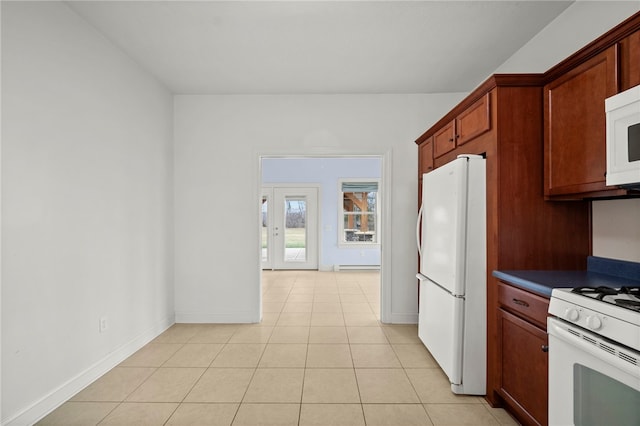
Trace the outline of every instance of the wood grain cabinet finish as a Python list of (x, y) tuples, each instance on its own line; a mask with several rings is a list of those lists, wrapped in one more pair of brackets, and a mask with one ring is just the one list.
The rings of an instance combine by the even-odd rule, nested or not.
[(419, 173), (419, 178), (421, 178), (424, 173), (427, 173), (433, 170), (434, 161), (433, 160), (433, 138), (429, 138), (428, 140), (419, 145), (419, 167), (418, 165)]
[(640, 85), (640, 30), (623, 39), (620, 43), (620, 67), (621, 85), (620, 89), (623, 91), (635, 86)]
[(442, 128), (437, 132), (433, 135), (434, 151), (434, 157), (438, 158), (456, 148), (455, 135), (455, 121), (451, 121), (451, 122)]
[(549, 299), (515, 287), (507, 284), (498, 283), (498, 300), (501, 307), (525, 319), (546, 330), (546, 321), (549, 304)]
[(526, 425), (548, 425), (548, 390), (548, 356), (546, 349), (548, 342), (546, 331), (519, 317), (503, 309), (498, 309), (498, 317), (501, 364), (500, 387), (500, 394), (508, 402), (520, 421)]
[(500, 370), (499, 375), (499, 393), (523, 424), (532, 425), (544, 425), (548, 423), (547, 409), (548, 388), (548, 367), (546, 321), (549, 304), (549, 299), (515, 287), (503, 282), (498, 282), (498, 322)]
[(491, 129), (491, 122), (490, 95), (486, 94), (468, 108), (456, 118), (456, 145), (460, 146), (487, 132)]
[(612, 47), (546, 85), (544, 89), (545, 145), (545, 195), (550, 196), (582, 193), (605, 190), (606, 154), (605, 140), (606, 128), (604, 100), (617, 92), (616, 48)]
[(456, 118), (436, 132), (433, 137), (434, 143), (434, 157), (438, 158), (490, 130), (491, 124), (490, 95), (487, 93), (458, 115)]
[(635, 195), (631, 192), (612, 186), (606, 186), (606, 116), (604, 103), (606, 98), (640, 84), (640, 13), (637, 13), (552, 68), (544, 74), (545, 85), (544, 89), (545, 167), (544, 194), (548, 199), (561, 200), (605, 198)]

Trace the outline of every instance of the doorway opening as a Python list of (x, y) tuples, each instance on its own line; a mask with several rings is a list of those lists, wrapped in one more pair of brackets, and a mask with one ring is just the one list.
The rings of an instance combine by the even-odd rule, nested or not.
[[(385, 191), (385, 155), (331, 155), (327, 156), (273, 155), (260, 155), (259, 159), (260, 169), (260, 234), (259, 239), (261, 264), (261, 314), (264, 310), (262, 299), (269, 290), (269, 277), (287, 275), (287, 283), (313, 272), (314, 280), (330, 280), (335, 274), (321, 274), (325, 272), (337, 273), (348, 280), (348, 272), (368, 272), (368, 282), (377, 281), (377, 292), (379, 303), (374, 304), (376, 317), (384, 322), (385, 312), (390, 312), (389, 289), (385, 289), (384, 259), (385, 243), (384, 232), (387, 219), (383, 213), (388, 208)], [(273, 306), (272, 302), (265, 302), (270, 310)]]

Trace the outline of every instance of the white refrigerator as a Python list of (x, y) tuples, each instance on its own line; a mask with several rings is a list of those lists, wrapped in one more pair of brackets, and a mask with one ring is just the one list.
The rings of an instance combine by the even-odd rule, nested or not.
[(419, 319), (418, 330), (419, 337), (450, 380), (452, 391), (457, 394), (485, 395), (486, 391), (486, 206), (486, 159), (477, 155), (461, 155), (449, 163), (423, 175), (422, 202), (417, 225), (418, 248), (420, 253)]

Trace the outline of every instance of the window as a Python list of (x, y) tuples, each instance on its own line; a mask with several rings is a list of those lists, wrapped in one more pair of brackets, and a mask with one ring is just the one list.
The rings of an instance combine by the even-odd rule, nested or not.
[(339, 224), (340, 226), (339, 233), (339, 244), (353, 244), (364, 245), (378, 244), (378, 225), (379, 221), (378, 214), (378, 181), (372, 180), (365, 181), (353, 180), (340, 180), (340, 187), (341, 204)]

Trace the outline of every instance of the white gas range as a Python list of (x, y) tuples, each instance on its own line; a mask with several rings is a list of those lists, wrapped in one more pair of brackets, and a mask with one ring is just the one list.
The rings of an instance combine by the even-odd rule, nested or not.
[(595, 287), (553, 288), (548, 312), (549, 356), (549, 425), (640, 425), (640, 285), (634, 284), (615, 287)]

